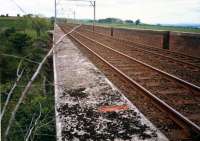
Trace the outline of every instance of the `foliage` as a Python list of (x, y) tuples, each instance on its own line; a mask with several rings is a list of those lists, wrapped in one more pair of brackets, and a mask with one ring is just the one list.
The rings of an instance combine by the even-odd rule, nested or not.
[(124, 22), (120, 19), (114, 18), (108, 18), (104, 19), (99, 19), (98, 22), (101, 23), (122, 23)]
[(51, 25), (54, 25), (54, 21), (55, 21), (54, 17), (51, 17), (50, 20)]
[(135, 22), (136, 25), (139, 25), (141, 23), (140, 20), (141, 19), (137, 19)]
[(16, 29), (13, 27), (6, 29), (4, 33), (4, 36), (7, 37), (8, 37), (12, 34), (16, 32)]
[(1, 31), (6, 29), (8, 28), (15, 27), (16, 30), (23, 30), (27, 28), (27, 21), (23, 18), (19, 17), (16, 19), (17, 18), (5, 17), (1, 17), (0, 20), (0, 27)]
[[(35, 30), (32, 25), (35, 19), (33, 18), (24, 17), (12, 18), (9, 17), (5, 19), (4, 18), (0, 19), (0, 43), (0, 67), (0, 75), (1, 103), (1, 107), (3, 106), (9, 91), (16, 79), (16, 71), (18, 67), (19, 62), (22, 61), (21, 69), (19, 70), (25, 69), (23, 76), (20, 81), (13, 94), (7, 108), (5, 115), (2, 120), (1, 125), (1, 131), (2, 139), (12, 111), (16, 103), (19, 98), (24, 87), (30, 79), (37, 67), (37, 63), (30, 62), (24, 59), (25, 58), (31, 60), (35, 62), (40, 62), (48, 50), (49, 38), (46, 31), (52, 27), (50, 22), (46, 19), (40, 19), (41, 25), (46, 25), (47, 27), (41, 27), (40, 36), (35, 35)], [(52, 141), (56, 140), (54, 107), (53, 86), (51, 85), (53, 80), (52, 63), (51, 58), (45, 65), (41, 71), (39, 76), (33, 84), (31, 89), (20, 107), (14, 122), (11, 129), (8, 140), (13, 141), (23, 141), (29, 127), (32, 119), (34, 122), (39, 115), (40, 111), (39, 102), (42, 107), (41, 116), (37, 125), (33, 130), (33, 134), (31, 135), (31, 139), (39, 141)], [(43, 84), (44, 78), (46, 78), (46, 82)], [(44, 94), (44, 88), (46, 92)], [(6, 54), (9, 55), (11, 56), (6, 56)], [(41, 22), (45, 21), (45, 23)]]
[(31, 44), (31, 39), (27, 34), (23, 33), (14, 33), (13, 35), (12, 33), (8, 40), (10, 41), (11, 45), (15, 50), (16, 48), (17, 53), (21, 53), (23, 48), (30, 46)]
[(48, 21), (46, 19), (38, 17), (35, 17), (33, 21), (32, 19), (32, 25), (33, 29), (35, 29), (37, 33), (38, 36), (40, 36), (42, 32), (46, 31), (47, 29), (48, 31), (48, 28), (50, 25)]
[(131, 20), (125, 20), (125, 23), (135, 23)]
[(21, 31), (32, 30), (32, 32), (38, 32), (38, 36), (53, 27), (53, 20), (52, 18), (50, 19), (39, 17), (38, 16), (34, 17), (30, 14), (29, 14), (22, 17), (21, 18), (19, 14), (17, 17), (9, 17), (1, 16), (0, 19), (0, 31), (2, 31), (8, 28), (15, 27), (15, 28), (17, 31)]

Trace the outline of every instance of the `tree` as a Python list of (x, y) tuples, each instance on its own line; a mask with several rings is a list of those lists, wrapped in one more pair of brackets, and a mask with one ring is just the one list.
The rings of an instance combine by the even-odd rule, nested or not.
[(140, 20), (141, 19), (137, 19), (135, 22), (136, 25), (139, 25), (141, 23)]
[(43, 32), (48, 29), (49, 25), (49, 23), (47, 19), (43, 18), (41, 18), (37, 16), (38, 17), (32, 18), (32, 28), (36, 30), (37, 34), (37, 36), (40, 36), (41, 34), (41, 32)]
[(52, 53), (56, 46), (61, 42), (62, 42), (63, 38), (81, 26), (79, 25), (73, 28), (73, 29), (63, 36), (59, 38), (57, 42), (54, 45), (54, 47), (52, 47), (42, 60), (39, 64), (36, 70), (29, 81), (26, 86), (22, 92), (20, 97), (12, 112), (11, 117), (10, 117), (8, 125), (6, 129), (5, 135), (5, 139), (7, 139), (8, 134), (10, 130), (11, 126), (12, 125), (14, 120), (16, 119), (16, 114), (25, 97), (29, 91), (30, 89), (32, 84), (36, 79), (41, 70), (47, 59)]
[(104, 19), (99, 19), (98, 22), (101, 23), (122, 23), (124, 22), (120, 19), (114, 18), (108, 18)]
[(54, 21), (55, 21), (54, 17), (51, 17), (50, 19), (51, 25), (54, 25)]
[(17, 14), (17, 17), (20, 17), (20, 14)]
[(33, 14), (27, 14), (25, 15), (23, 16), (25, 17), (33, 17)]
[(9, 14), (6, 14), (6, 17), (9, 17)]
[(12, 34), (16, 32), (16, 29), (13, 27), (9, 28), (4, 31), (4, 36), (7, 37), (8, 37)]
[(133, 21), (131, 20), (125, 20), (125, 23), (133, 23)]
[[(29, 17), (25, 18), (15, 18), (7, 23), (5, 27), (0, 33), (0, 74), (1, 80), (0, 84), (1, 94), (1, 107), (5, 106), (8, 94), (13, 92), (2, 119), (1, 125), (2, 141), (4, 138), (4, 134), (3, 134), (6, 129), (12, 111), (16, 103), (20, 96), (22, 90), (34, 71), (38, 64), (44, 56), (49, 48), (37, 48), (33, 46), (33, 43), (37, 42), (35, 36), (36, 35), (28, 34), (34, 32), (34, 30), (32, 27), (32, 21)], [(52, 82), (53, 82), (51, 65), (50, 58), (44, 65), (39, 75), (33, 84), (34, 86), (29, 92), (24, 99), (17, 113), (8, 136), (7, 140), (12, 141), (21, 141), (26, 139), (30, 141), (56, 141), (55, 133), (55, 121), (53, 97), (53, 89)], [(25, 42), (27, 46), (25, 46), (21, 49), (22, 53), (19, 53), (13, 43), (18, 37), (19, 41), (17, 44), (21, 42)], [(33, 38), (29, 40), (23, 41), (18, 36), (18, 34), (16, 38), (16, 33), (26, 33), (25, 29), (28, 30), (27, 36)], [(43, 32), (46, 33), (39, 37), (40, 39), (45, 41), (47, 46), (47, 32), (45, 31)], [(24, 72), (19, 82), (16, 74), (24, 69)], [(26, 25), (26, 19), (28, 19), (30, 23), (30, 27)], [(17, 22), (23, 23), (18, 29)], [(21, 67), (18, 68), (19, 61), (22, 62)], [(42, 88), (46, 88), (44, 95)], [(14, 88), (15, 82), (19, 84)], [(43, 85), (45, 79), (45, 87)], [(37, 105), (41, 103), (41, 109), (39, 105)], [(30, 40), (31, 44), (28, 44)], [(51, 39), (49, 37), (49, 42)], [(14, 90), (10, 89), (13, 88)]]
[(18, 53), (21, 53), (23, 48), (24, 48), (31, 45), (31, 39), (27, 34), (23, 33), (16, 33), (12, 34), (9, 38), (10, 43), (11, 41), (11, 46), (15, 48), (13, 49), (16, 49)]

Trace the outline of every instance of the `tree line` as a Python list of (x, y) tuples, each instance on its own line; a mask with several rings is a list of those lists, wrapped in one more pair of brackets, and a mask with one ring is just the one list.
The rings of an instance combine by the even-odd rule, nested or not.
[(128, 19), (129, 20), (124, 20), (124, 21), (120, 19), (116, 18), (106, 18), (104, 19), (100, 19), (96, 21), (99, 23), (117, 23), (122, 24), (123, 23), (134, 24), (139, 25), (141, 23), (140, 19), (135, 20), (135, 21)]

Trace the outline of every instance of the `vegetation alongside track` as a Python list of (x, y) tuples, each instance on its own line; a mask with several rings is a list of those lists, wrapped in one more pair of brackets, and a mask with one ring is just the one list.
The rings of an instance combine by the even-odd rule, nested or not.
[[(19, 67), (20, 73), (23, 69), (24, 71), (21, 78), (17, 86), (14, 90), (12, 94), (11, 99), (7, 106), (5, 114), (2, 119), (1, 124), (1, 130), (2, 140), (4, 137), (5, 131), (8, 125), (8, 121), (15, 106), (23, 90), (38, 66), (37, 62), (40, 62), (49, 49), (51, 45), (51, 39), (48, 35), (47, 31), (51, 29), (52, 25), (50, 21), (46, 19), (37, 17), (36, 18), (26, 17), (11, 18), (5, 17), (1, 17), (0, 20), (0, 67), (0, 75), (1, 107), (1, 112), (4, 105), (9, 92), (13, 86), (17, 78), (16, 74)], [(14, 124), (12, 125), (8, 136), (8, 140), (12, 140), (19, 141), (25, 140), (28, 136), (29, 132), (33, 129), (29, 140), (46, 141), (52, 141), (56, 140), (55, 126), (54, 103), (54, 95), (52, 81), (53, 83), (52, 61), (53, 60), (49, 59), (44, 66), (36, 80), (33, 84), (31, 89), (18, 110), (16, 115)]]

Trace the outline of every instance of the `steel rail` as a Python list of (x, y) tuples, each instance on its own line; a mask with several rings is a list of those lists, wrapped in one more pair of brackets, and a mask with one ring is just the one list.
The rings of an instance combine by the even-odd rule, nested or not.
[(114, 66), (99, 55), (88, 47), (82, 42), (77, 39), (77, 38), (70, 34), (69, 36), (71, 37), (82, 46), (88, 50), (97, 57), (114, 70), (121, 76), (127, 80), (129, 82), (135, 86), (147, 96), (153, 101), (157, 108), (163, 111), (164, 112), (166, 112), (169, 117), (185, 131), (191, 135), (192, 137), (195, 136), (199, 136), (200, 134), (200, 127), (194, 123), (186, 117), (184, 116), (180, 113), (174, 109), (166, 103), (157, 97), (152, 93), (142, 86), (135, 81), (131, 79), (131, 78), (121, 71)]
[[(150, 54), (152, 54), (167, 58), (172, 60), (177, 61), (177, 62), (182, 64), (183, 63), (189, 65), (193, 67), (196, 67), (200, 69), (200, 66), (187, 62), (177, 59), (174, 57), (175, 58), (172, 57), (157, 53), (153, 52), (154, 51), (149, 51), (145, 49), (139, 47), (135, 47), (135, 45), (134, 48), (138, 49), (136, 50), (141, 50)], [(101, 35), (102, 36), (106, 37), (105, 36), (115, 39), (114, 40), (124, 41), (122, 42), (131, 42), (129, 41), (128, 41), (120, 39), (116, 39), (116, 38), (105, 35), (102, 34), (100, 33), (94, 32), (97, 34), (101, 34)], [(130, 45), (127, 45), (127, 43), (126, 44), (127, 46), (128, 47), (133, 48), (133, 46)], [(87, 30), (87, 31), (92, 32), (92, 31)], [(162, 51), (164, 50), (160, 50), (158, 51)], [(200, 59), (199, 57), (198, 59)]]
[[(174, 53), (176, 55), (181, 55), (192, 58), (199, 59), (200, 59), (200, 57), (193, 56), (189, 55), (174, 51), (163, 49), (155, 47), (156, 46), (149, 45), (139, 42), (132, 41), (119, 38), (118, 38), (111, 36), (101, 33), (95, 32), (94, 30), (95, 33), (105, 36), (112, 38), (116, 40), (124, 41), (125, 42), (129, 42), (135, 44), (142, 45), (140, 46), (145, 46), (158, 50), (163, 52)], [(88, 29), (83, 29), (85, 30), (89, 30), (87, 31), (94, 32)]]
[(152, 66), (141, 61), (127, 55), (111, 48), (110, 47), (103, 44), (88, 37), (87, 37), (76, 31), (73, 31), (76, 33), (87, 39), (96, 43), (106, 48), (124, 56), (128, 58), (145, 66), (148, 68), (153, 69), (151, 70), (157, 71), (157, 72), (162, 74), (179, 82), (185, 86), (185, 85), (188, 86), (188, 87), (196, 90), (199, 91), (199, 95), (200, 93), (200, 87), (193, 84), (177, 77), (173, 75), (163, 71)]
[[(153, 52), (154, 51), (149, 51), (140, 47), (138, 47), (132, 46), (127, 44), (126, 42), (131, 42), (135, 44), (139, 44), (139, 46), (149, 46), (144, 44), (141, 45), (141, 44), (126, 40), (122, 39), (118, 39), (107, 35), (105, 35), (101, 33), (94, 32), (96, 34), (98, 34), (105, 37), (108, 37), (114, 40), (123, 41), (125, 43), (126, 43), (127, 46), (131, 48), (135, 48), (139, 50), (141, 50), (150, 54), (152, 54), (167, 58), (181, 63), (181, 64), (183, 63), (189, 65), (193, 67), (196, 67), (200, 69), (200, 66), (192, 63), (180, 60), (174, 57), (174, 58), (172, 57), (157, 53)], [(159, 49), (156, 51), (160, 51), (164, 52), (169, 50), (163, 50)], [(89, 30), (87, 29), (83, 29), (89, 32), (93, 33), (93, 32)], [(200, 61), (200, 58), (196, 58), (194, 57), (192, 58), (199, 59)], [(153, 47), (151, 48), (158, 49), (154, 47)], [(191, 56), (186, 56), (189, 57), (193, 57)], [(176, 54), (179, 55), (181, 54)], [(182, 53), (181, 55), (183, 55)]]

